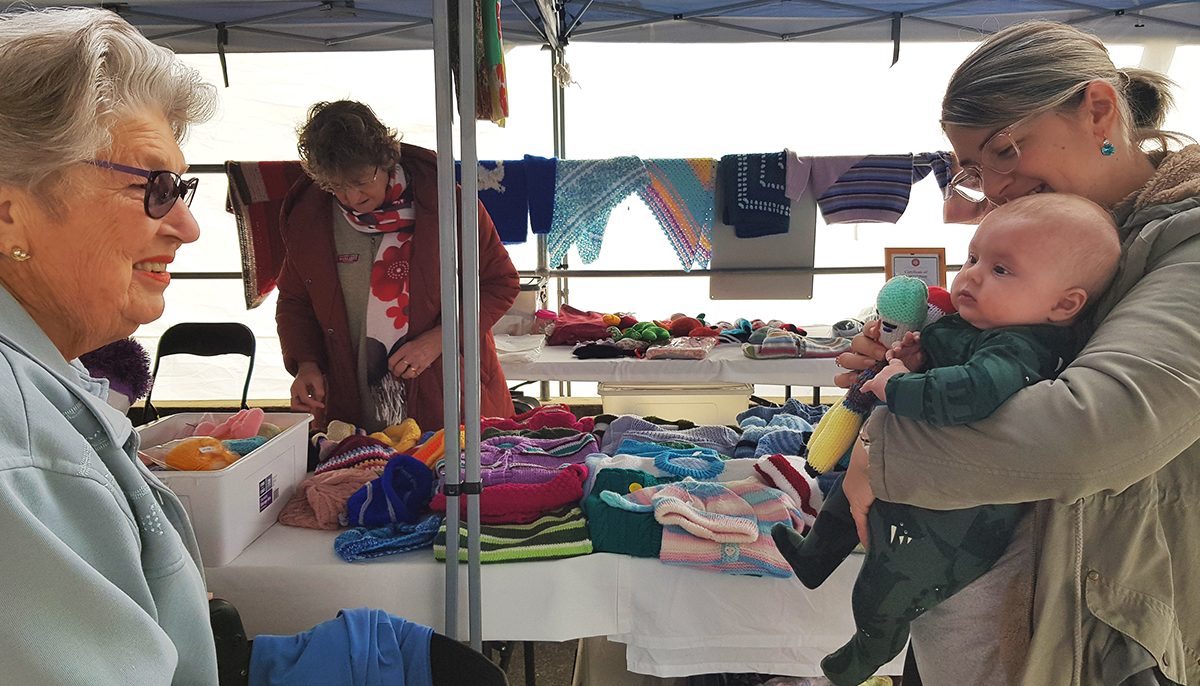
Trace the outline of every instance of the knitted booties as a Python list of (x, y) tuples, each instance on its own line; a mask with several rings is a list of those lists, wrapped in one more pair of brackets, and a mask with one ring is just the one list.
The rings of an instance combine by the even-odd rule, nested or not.
[(818, 588), (854, 549), (859, 542), (856, 528), (839, 478), (829, 491), (813, 526), (807, 535), (802, 535), (783, 523), (777, 523), (770, 531), (778, 551), (787, 561), (800, 581), (807, 587), (813, 589)]

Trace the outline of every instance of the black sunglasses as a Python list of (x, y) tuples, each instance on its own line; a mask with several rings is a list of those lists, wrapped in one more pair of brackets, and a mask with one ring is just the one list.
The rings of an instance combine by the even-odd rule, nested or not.
[(198, 186), (199, 178), (183, 179), (179, 174), (165, 170), (147, 170), (100, 160), (89, 160), (86, 162), (98, 167), (139, 176), (148, 180), (145, 186), (144, 209), (149, 218), (160, 219), (167, 215), (174, 206), (177, 200), (182, 198), (189, 206)]

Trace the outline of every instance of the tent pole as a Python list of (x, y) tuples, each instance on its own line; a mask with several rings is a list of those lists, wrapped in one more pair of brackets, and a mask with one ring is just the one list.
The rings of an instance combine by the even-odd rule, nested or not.
[(444, 395), (445, 492), (447, 496), (445, 587), (445, 634), (451, 638), (458, 639), (458, 544), (459, 516), (458, 495), (460, 478), (457, 428), (459, 424), (459, 366), (453, 363), (458, 353), (458, 283), (456, 269), (458, 259), (453, 137), (453, 90), (450, 61), (450, 36), (447, 0), (436, 0), (433, 4), (435, 87), (437, 155), (439, 248), (442, 326), (443, 391)]
[[(466, 473), (462, 488), (467, 497), (468, 597), (469, 636), (471, 647), (482, 650), (481, 609), (480, 530), (480, 476), (481, 403), (480, 370), (481, 343), (479, 321), (478, 170), (476, 135), (477, 92), (474, 74), (475, 56), (475, 2), (466, 0), (459, 0), (459, 53), (460, 57), (459, 108), (461, 169), (460, 224), (462, 250), (462, 320), (464, 393), (463, 397)], [(458, 364), (451, 364), (456, 374)], [(457, 354), (447, 359), (458, 360)], [(452, 327), (460, 323), (452, 320)]]

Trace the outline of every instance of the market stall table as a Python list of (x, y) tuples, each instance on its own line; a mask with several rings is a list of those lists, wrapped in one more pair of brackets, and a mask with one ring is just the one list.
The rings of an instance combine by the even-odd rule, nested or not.
[[(753, 672), (799, 675), (820, 675), (819, 659), (842, 645), (854, 633), (849, 594), (862, 559), (855, 555), (818, 590), (808, 591), (794, 579), (742, 577), (668, 566), (655, 559), (599, 553), (561, 560), (482, 565), (482, 640), (562, 641), (601, 635), (625, 644), (629, 671), (665, 677), (724, 672)], [(445, 569), (427, 549), (355, 564), (343, 562), (332, 551), (335, 532), (301, 529), (276, 524), (227, 566), (205, 569), (209, 589), (238, 607), (249, 635), (297, 633), (334, 616), (342, 608), (367, 606), (382, 609), (440, 630), (444, 628)], [(882, 673), (899, 673), (899, 660), (887, 665)], [(459, 617), (460, 627), (466, 624), (465, 602)]]
[[(672, 384), (741, 383), (808, 386), (816, 388), (833, 385), (833, 377), (840, 371), (832, 358), (792, 358), (763, 360), (747, 358), (738, 345), (721, 345), (712, 350), (704, 360), (651, 360), (632, 358), (598, 359), (578, 359), (571, 354), (572, 346), (544, 346), (535, 360), (500, 360), (507, 380), (536, 381), (583, 381), (652, 384)], [(503, 348), (510, 336), (496, 336), (498, 347)]]

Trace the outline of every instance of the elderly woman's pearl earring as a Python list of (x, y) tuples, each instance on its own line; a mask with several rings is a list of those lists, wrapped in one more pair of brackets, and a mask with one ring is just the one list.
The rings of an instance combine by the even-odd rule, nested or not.
[(13, 260), (17, 262), (24, 262), (30, 259), (31, 255), (25, 250), (19, 247), (15, 247), (10, 250), (10, 255)]

